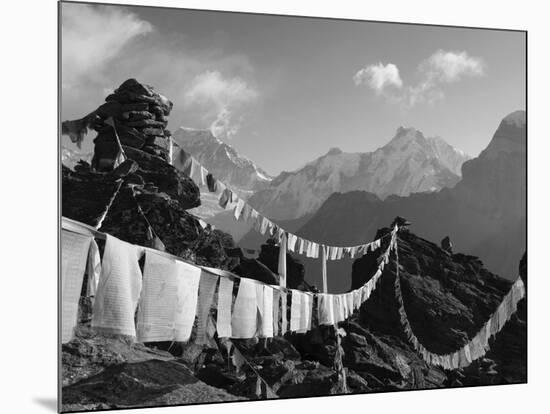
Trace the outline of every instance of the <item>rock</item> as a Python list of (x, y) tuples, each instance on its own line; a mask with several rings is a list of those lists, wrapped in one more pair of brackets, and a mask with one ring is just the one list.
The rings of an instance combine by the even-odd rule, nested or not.
[(122, 113), (129, 112), (138, 111), (136, 112), (147, 111), (149, 110), (149, 104), (147, 103), (132, 103), (128, 104), (122, 104), (120, 108)]
[(145, 141), (146, 145), (156, 146), (161, 148), (165, 150), (168, 150), (169, 146), (169, 142), (167, 138), (164, 136), (148, 136)]
[[(141, 120), (151, 119), (155, 117), (154, 116), (153, 114), (145, 110), (143, 111), (129, 111), (123, 112), (120, 117), (124, 120), (136, 121)], [(130, 126), (132, 126), (127, 123), (126, 125)]]
[[(83, 406), (105, 405), (111, 408), (122, 408), (126, 407), (186, 404), (221, 401), (235, 401), (241, 399), (204, 383), (194, 376), (190, 370), (184, 365), (175, 361), (151, 359), (143, 362), (123, 363), (109, 367), (100, 373), (63, 388), (62, 393), (62, 406), (85, 405)], [(108, 388), (103, 384), (109, 384)]]
[(143, 151), (138, 150), (134, 148), (124, 146), (126, 154), (129, 158), (137, 162), (140, 167), (140, 174), (146, 182), (153, 182), (159, 189), (159, 191), (163, 192), (180, 202), (183, 208), (188, 209), (196, 207), (200, 205), (200, 193), (196, 184), (188, 177), (160, 158)]
[(449, 236), (447, 236), (441, 240), (441, 247), (442, 249), (450, 254), (452, 254), (452, 244), (450, 240)]
[[(292, 289), (309, 290), (304, 284), (304, 266), (299, 260), (294, 258), (292, 255), (287, 253), (287, 287)], [(262, 244), (258, 260), (261, 262), (274, 273), (277, 274), (278, 270), (279, 247), (273, 244)]]
[[(114, 129), (110, 126), (105, 126), (98, 131), (98, 136), (93, 140), (96, 145), (96, 151), (103, 153), (111, 153), (117, 151), (118, 153), (118, 146), (116, 143), (116, 138)], [(146, 141), (146, 137), (134, 128), (129, 128), (123, 125), (117, 125), (117, 131), (121, 144), (125, 146), (129, 146), (138, 149), (142, 148)], [(102, 142), (108, 144), (108, 145), (101, 147)]]
[(239, 260), (239, 264), (232, 271), (237, 274), (241, 276), (253, 279), (258, 280), (264, 283), (278, 285), (279, 283), (279, 275), (274, 273), (262, 263), (260, 261), (253, 259), (249, 259), (245, 257), (241, 257)]
[(164, 134), (164, 132), (163, 128), (158, 128), (149, 127), (141, 129), (141, 131), (144, 135), (153, 136), (160, 136)]
[[(162, 121), (158, 121), (151, 119), (147, 118), (143, 118), (139, 120), (130, 120), (126, 122), (126, 125), (130, 127), (142, 128), (143, 127), (162, 127), (166, 126), (166, 123)], [(162, 130), (161, 133), (156, 135), (162, 135)], [(147, 135), (151, 135), (145, 132), (144, 132)]]
[(96, 112), (101, 118), (105, 119), (111, 117), (115, 118), (119, 117), (122, 111), (122, 105), (118, 102), (114, 101), (110, 101), (103, 104), (99, 106)]

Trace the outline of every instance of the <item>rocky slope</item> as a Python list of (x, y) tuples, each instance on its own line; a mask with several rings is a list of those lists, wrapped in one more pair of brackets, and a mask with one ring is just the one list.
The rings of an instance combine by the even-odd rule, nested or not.
[(449, 235), (455, 250), (480, 257), (491, 270), (504, 277), (514, 279), (517, 275), (517, 263), (526, 248), (526, 128), (524, 111), (518, 111), (504, 117), (487, 148), (476, 158), (463, 163), (462, 179), (455, 187), (430, 194), (413, 194), (407, 197), (391, 196), (384, 200), (379, 199), (376, 195), (364, 192), (334, 193), (319, 209), (316, 214), (300, 231), (306, 237), (323, 242), (353, 244), (372, 238), (377, 229), (398, 215), (404, 216), (413, 223), (416, 233), (432, 240), (439, 240)]
[[(228, 341), (215, 338), (208, 345), (200, 346), (191, 341), (186, 344), (136, 344), (122, 338), (99, 336), (90, 331), (82, 319), (77, 338), (63, 346), (63, 409), (68, 410), (84, 410), (252, 399), (299, 397), (351, 393), (377, 392), (437, 388), (453, 386), (521, 383), (526, 381), (526, 300), (521, 301), (518, 312), (491, 343), (491, 349), (483, 358), (464, 369), (450, 372), (426, 364), (411, 347), (401, 332), (394, 294), (394, 281), (397, 263), (394, 255), (385, 270), (377, 289), (366, 303), (346, 321), (341, 324), (338, 338), (332, 328), (314, 325), (313, 330), (305, 334), (290, 334), (265, 341), (245, 340), (230, 341), (242, 357), (227, 360)], [(460, 254), (450, 255), (436, 245), (405, 231), (399, 234), (399, 264), (405, 304), (416, 334), (429, 349), (435, 352), (451, 352), (474, 335), (497, 306), (511, 284), (486, 270), (477, 258)], [(372, 277), (380, 251), (371, 252), (354, 263), (353, 286), (359, 286)], [(343, 369), (345, 381), (338, 375)], [(381, 229), (379, 235), (390, 230)]]
[(257, 192), (248, 200), (256, 209), (272, 219), (295, 219), (314, 212), (332, 193), (359, 190), (369, 191), (383, 198), (392, 194), (403, 195), (419, 192), (430, 192), (453, 186), (460, 180), (460, 165), (470, 157), (455, 149), (440, 138), (427, 138), (417, 129), (399, 127), (395, 136), (389, 143), (373, 152), (367, 153), (345, 153), (335, 147), (325, 155), (307, 164), (302, 168), (293, 172), (284, 172), (272, 180), (268, 188)]

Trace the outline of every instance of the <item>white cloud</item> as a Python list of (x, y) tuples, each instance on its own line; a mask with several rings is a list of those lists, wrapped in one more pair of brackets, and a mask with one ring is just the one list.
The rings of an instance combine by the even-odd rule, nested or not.
[(469, 56), (467, 52), (455, 52), (439, 50), (419, 65), (420, 70), (425, 72), (427, 76), (432, 77), (442, 82), (450, 83), (458, 81), (463, 77), (472, 77), (483, 76), (485, 73), (485, 63), (479, 58)]
[(231, 139), (239, 130), (244, 116), (236, 116), (236, 112), (240, 112), (243, 107), (255, 100), (258, 96), (258, 92), (239, 77), (227, 78), (222, 75), (219, 71), (205, 71), (195, 77), (185, 95), (185, 106), (200, 106), (204, 111), (204, 118), (210, 119), (214, 118), (210, 126), (212, 132), (216, 137)]
[(403, 84), (399, 74), (399, 70), (395, 64), (389, 63), (385, 65), (380, 62), (376, 65), (369, 65), (363, 68), (356, 73), (353, 78), (356, 85), (366, 84), (378, 94), (383, 93), (386, 88), (391, 87), (401, 88)]
[(368, 65), (357, 72), (353, 78), (356, 85), (366, 85), (375, 91), (377, 95), (382, 96), (391, 103), (398, 103), (408, 107), (423, 103), (432, 104), (444, 98), (444, 85), (457, 82), (466, 77), (477, 77), (485, 75), (486, 66), (482, 59), (470, 56), (465, 51), (459, 52), (439, 50), (423, 61), (418, 66), (419, 79), (417, 84), (405, 86), (400, 77), (398, 67), (390, 63), (386, 64)]
[(123, 47), (136, 37), (150, 32), (154, 29), (151, 24), (138, 18), (135, 14), (131, 13), (120, 7), (100, 6), (94, 6), (83, 4), (63, 3), (62, 8), (62, 61), (63, 85), (67, 88), (80, 82), (81, 78), (102, 70), (110, 60), (117, 56)]

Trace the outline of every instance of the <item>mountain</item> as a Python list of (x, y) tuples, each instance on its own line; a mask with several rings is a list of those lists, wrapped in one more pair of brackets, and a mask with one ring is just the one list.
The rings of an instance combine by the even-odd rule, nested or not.
[(383, 199), (393, 194), (402, 195), (418, 192), (433, 192), (445, 187), (453, 187), (460, 179), (460, 166), (470, 157), (457, 150), (440, 138), (427, 138), (419, 131), (413, 128), (399, 127), (395, 136), (389, 143), (373, 152), (365, 153), (346, 153), (337, 148), (332, 148), (329, 152), (294, 172), (284, 172), (272, 180), (268, 187), (255, 193), (249, 200), (252, 205), (264, 214), (273, 219), (294, 219), (314, 212), (332, 193), (359, 190), (373, 192)]
[(73, 169), (76, 164), (81, 160), (85, 161), (90, 163), (94, 153), (80, 153), (76, 151), (70, 149), (66, 147), (61, 147), (61, 163), (71, 169)]
[(465, 162), (462, 167), (462, 180), (453, 188), (446, 188), (434, 193), (412, 194), (406, 197), (392, 196), (382, 200), (373, 194), (360, 191), (332, 194), (318, 210), (314, 217), (300, 229), (300, 234), (320, 242), (339, 244), (355, 244), (372, 239), (377, 228), (390, 223), (394, 217), (399, 215), (408, 219), (417, 234), (432, 240), (439, 240), (448, 235), (456, 251), (480, 257), (490, 270), (511, 280), (516, 277), (517, 263), (526, 249), (526, 124), (524, 111), (517, 111), (505, 117), (498, 127), (489, 145), (477, 158)]
[(200, 130), (181, 127), (174, 133), (173, 138), (177, 144), (186, 151), (193, 155), (196, 159), (216, 177), (218, 178), (231, 188), (240, 193), (241, 197), (247, 198), (252, 191), (257, 191), (266, 188), (273, 179), (269, 175), (248, 158), (243, 155), (238, 153), (234, 148), (218, 139), (208, 130)]

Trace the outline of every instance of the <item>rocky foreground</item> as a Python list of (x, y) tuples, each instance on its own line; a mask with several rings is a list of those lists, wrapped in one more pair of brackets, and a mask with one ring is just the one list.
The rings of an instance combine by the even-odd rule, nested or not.
[[(62, 347), (62, 402), (64, 411), (198, 403), (204, 402), (403, 390), (469, 385), (517, 383), (526, 381), (526, 300), (521, 301), (518, 312), (492, 343), (492, 350), (482, 359), (464, 370), (449, 372), (427, 365), (405, 340), (400, 327), (393, 289), (396, 262), (392, 260), (385, 270), (377, 290), (358, 312), (341, 325), (343, 337), (339, 343), (333, 328), (318, 327), (305, 334), (290, 334), (263, 342), (251, 340), (232, 340), (246, 362), (227, 358), (227, 344), (214, 338), (209, 345), (183, 344), (137, 344), (126, 338), (97, 336), (89, 328), (89, 307), (84, 297), (81, 306), (81, 324), (76, 338)], [(125, 167), (108, 174), (92, 173), (84, 163), (76, 167), (77, 171), (63, 170), (63, 215), (94, 225), (115, 189), (115, 179), (122, 179), (124, 183), (101, 229), (129, 242), (152, 245), (146, 234), (146, 226), (139, 214), (129, 186), (133, 186), (146, 217), (170, 252), (199, 263), (232, 270), (241, 275), (277, 284), (277, 275), (272, 272), (278, 252), (276, 246), (264, 245), (259, 259), (245, 259), (228, 235), (202, 227), (182, 206), (191, 207), (201, 201), (199, 191), (190, 180), (176, 171), (171, 172), (175, 185), (163, 174), (163, 181), (142, 184), (137, 177), (147, 177), (147, 167), (143, 160), (126, 162)], [(405, 231), (400, 233), (398, 246), (404, 299), (415, 332), (429, 350), (442, 353), (453, 351), (475, 333), (497, 306), (511, 284), (487, 271), (477, 258), (460, 254), (451, 255), (434, 244)], [(361, 286), (373, 274), (377, 264), (378, 251), (357, 260), (353, 267), (353, 287)], [(291, 268), (290, 287), (307, 289), (298, 259), (288, 262)], [(341, 375), (340, 359), (345, 373), (345, 381)]]
[[(450, 372), (427, 365), (407, 342), (400, 327), (393, 287), (397, 264), (393, 255), (390, 265), (386, 266), (377, 289), (368, 301), (336, 330), (331, 327), (316, 327), (315, 315), (311, 332), (263, 340), (221, 340), (214, 335), (207, 345), (197, 345), (192, 338), (188, 344), (172, 343), (138, 344), (128, 338), (99, 335), (90, 330), (90, 299), (81, 297), (78, 328), (75, 339), (62, 346), (62, 411), (75, 411), (257, 399), (405, 390), (470, 385), (517, 383), (526, 382), (526, 299), (520, 302), (518, 311), (491, 344), (491, 351), (466, 369)], [(156, 243), (148, 230), (149, 223), (168, 252), (199, 264), (230, 270), (241, 276), (278, 285), (277, 264), (278, 246), (266, 243), (257, 259), (246, 258), (228, 234), (202, 226), (187, 210), (200, 205), (201, 192), (191, 179), (167, 163), (165, 158), (144, 147), (137, 148), (123, 135), (136, 133), (129, 125), (118, 132), (128, 159), (112, 171), (96, 172), (86, 161), (62, 170), (62, 215), (95, 226), (112, 199), (112, 204), (99, 230), (129, 242), (152, 247)], [(399, 262), (405, 306), (415, 333), (430, 351), (444, 353), (454, 351), (472, 337), (495, 309), (512, 283), (488, 272), (477, 257), (449, 253), (408, 231), (399, 234)], [(356, 260), (353, 266), (352, 289), (365, 283), (376, 269), (380, 249)], [(304, 280), (304, 266), (288, 254), (288, 288), (315, 290)], [(101, 160), (101, 151), (96, 147), (95, 160)], [(526, 278), (525, 264), (519, 271)], [(133, 94), (131, 99), (140, 101), (140, 96)], [(380, 229), (378, 237), (390, 229)]]

